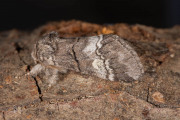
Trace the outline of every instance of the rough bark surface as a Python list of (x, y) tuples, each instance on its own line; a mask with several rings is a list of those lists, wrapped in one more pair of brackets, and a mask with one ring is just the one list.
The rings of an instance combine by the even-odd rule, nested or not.
[[(133, 119), (164, 120), (176, 120), (180, 119), (180, 39), (180, 27), (178, 26), (168, 29), (160, 29), (149, 27), (142, 25), (129, 25), (125, 24), (105, 25), (100, 25), (72, 20), (73, 21), (52, 22), (38, 28), (31, 32), (25, 32), (14, 30), (0, 32), (0, 91), (1, 95), (0, 100), (0, 119), (4, 120), (25, 119), (36, 119), (40, 120), (53, 119), (102, 119), (125, 120)], [(128, 41), (133, 47), (137, 53), (144, 67), (144, 74), (141, 79), (129, 83), (121, 81), (110, 81), (98, 78), (98, 77), (80, 74), (80, 73), (71, 71), (64, 74), (59, 74), (59, 79), (55, 85), (49, 88), (44, 80), (44, 76), (43, 73), (34, 78), (26, 75), (35, 64), (31, 56), (33, 45), (42, 35), (51, 31), (57, 31), (61, 37), (79, 37), (113, 33)]]

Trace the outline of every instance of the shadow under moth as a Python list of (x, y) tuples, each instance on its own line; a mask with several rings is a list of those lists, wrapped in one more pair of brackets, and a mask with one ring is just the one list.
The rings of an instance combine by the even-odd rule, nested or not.
[(98, 78), (106, 79), (112, 81), (121, 81), (130, 82), (136, 80), (144, 73), (143, 66), (135, 50), (124, 40), (118, 36), (110, 34), (111, 35), (102, 35), (87, 37), (65, 38), (59, 38), (57, 32), (50, 32), (44, 36), (39, 40), (37, 42), (34, 46), (33, 52), (32, 53), (32, 57), (36, 64), (32, 69), (29, 74), (35, 76), (41, 72), (44, 72), (50, 86), (56, 83), (57, 80), (59, 79), (58, 76), (59, 73), (67, 73), (65, 72), (70, 71), (81, 72), (79, 73), (100, 77)]

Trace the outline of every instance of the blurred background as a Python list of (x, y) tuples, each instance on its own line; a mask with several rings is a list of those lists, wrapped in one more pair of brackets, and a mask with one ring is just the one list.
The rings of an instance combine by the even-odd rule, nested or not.
[(103, 24), (107, 24), (122, 23), (120, 22), (131, 24), (144, 24), (150, 26), (161, 28), (166, 28), (171, 27), (175, 25), (180, 24), (180, 0), (0, 0), (0, 31), (5, 30), (16, 28), (22, 30), (31, 30), (39, 26), (51, 21), (70, 20), (75, 19), (94, 23)]

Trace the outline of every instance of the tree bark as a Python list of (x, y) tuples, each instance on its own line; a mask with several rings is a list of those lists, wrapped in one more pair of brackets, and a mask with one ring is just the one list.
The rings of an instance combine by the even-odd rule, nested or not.
[[(141, 25), (113, 24), (115, 25), (100, 25), (72, 20), (73, 21), (52, 22), (38, 28), (30, 32), (14, 30), (0, 32), (0, 91), (1, 95), (0, 100), (0, 119), (4, 120), (17, 119), (88, 119), (111, 119), (115, 120), (128, 119), (148, 119), (159, 120), (180, 119), (180, 48), (180, 27), (176, 26), (168, 29), (159, 29)], [(35, 77), (33, 77), (26, 75), (32, 68), (35, 64), (31, 56), (33, 45), (43, 34), (50, 32), (51, 31), (57, 31), (61, 37), (73, 37), (90, 36), (104, 34), (116, 34), (130, 43), (138, 54), (143, 65), (145, 73), (143, 75), (139, 80), (131, 82), (117, 81), (110, 81), (99, 78), (95, 76), (85, 75), (72, 71), (64, 74), (60, 74), (58, 82), (49, 89), (43, 78), (43, 73)]]

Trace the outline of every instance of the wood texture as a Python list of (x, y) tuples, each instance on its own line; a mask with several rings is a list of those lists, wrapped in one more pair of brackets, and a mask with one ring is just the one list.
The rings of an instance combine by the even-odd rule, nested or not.
[[(0, 100), (0, 119), (10, 120), (13, 119), (65, 119), (112, 119), (116, 120), (121, 119), (148, 119), (159, 120), (180, 119), (179, 101), (180, 99), (180, 78), (180, 27), (178, 26), (168, 29), (160, 29), (149, 27), (142, 25), (137, 25), (117, 24), (109, 26), (105, 26), (78, 21), (71, 21), (53, 22), (40, 27), (30, 32), (26, 32), (15, 30), (5, 31), (0, 33), (0, 91), (1, 95)], [(52, 31), (58, 31), (60, 38), (69, 37), (77, 37), (94, 36), (102, 34), (115, 34), (119, 36), (129, 44), (136, 52), (144, 68), (144, 73), (142, 77), (136, 81), (129, 82), (119, 81), (113, 81), (105, 80), (95, 76), (91, 76), (84, 74), (80, 74), (78, 67), (75, 67), (75, 71), (67, 71), (62, 69), (62, 73), (58, 75), (58, 79), (53, 87), (48, 87), (49, 83), (45, 79), (45, 73), (41, 73), (34, 78), (26, 75), (35, 65), (34, 61), (31, 56), (33, 46), (41, 37), (43, 35)], [(52, 75), (58, 71), (46, 71), (51, 75)], [(70, 62), (73, 66), (77, 66), (77, 61)], [(78, 55), (77, 48), (74, 46), (77, 57)], [(100, 49), (98, 51), (103, 53), (106, 50)], [(68, 47), (73, 47), (74, 43), (72, 45)]]

